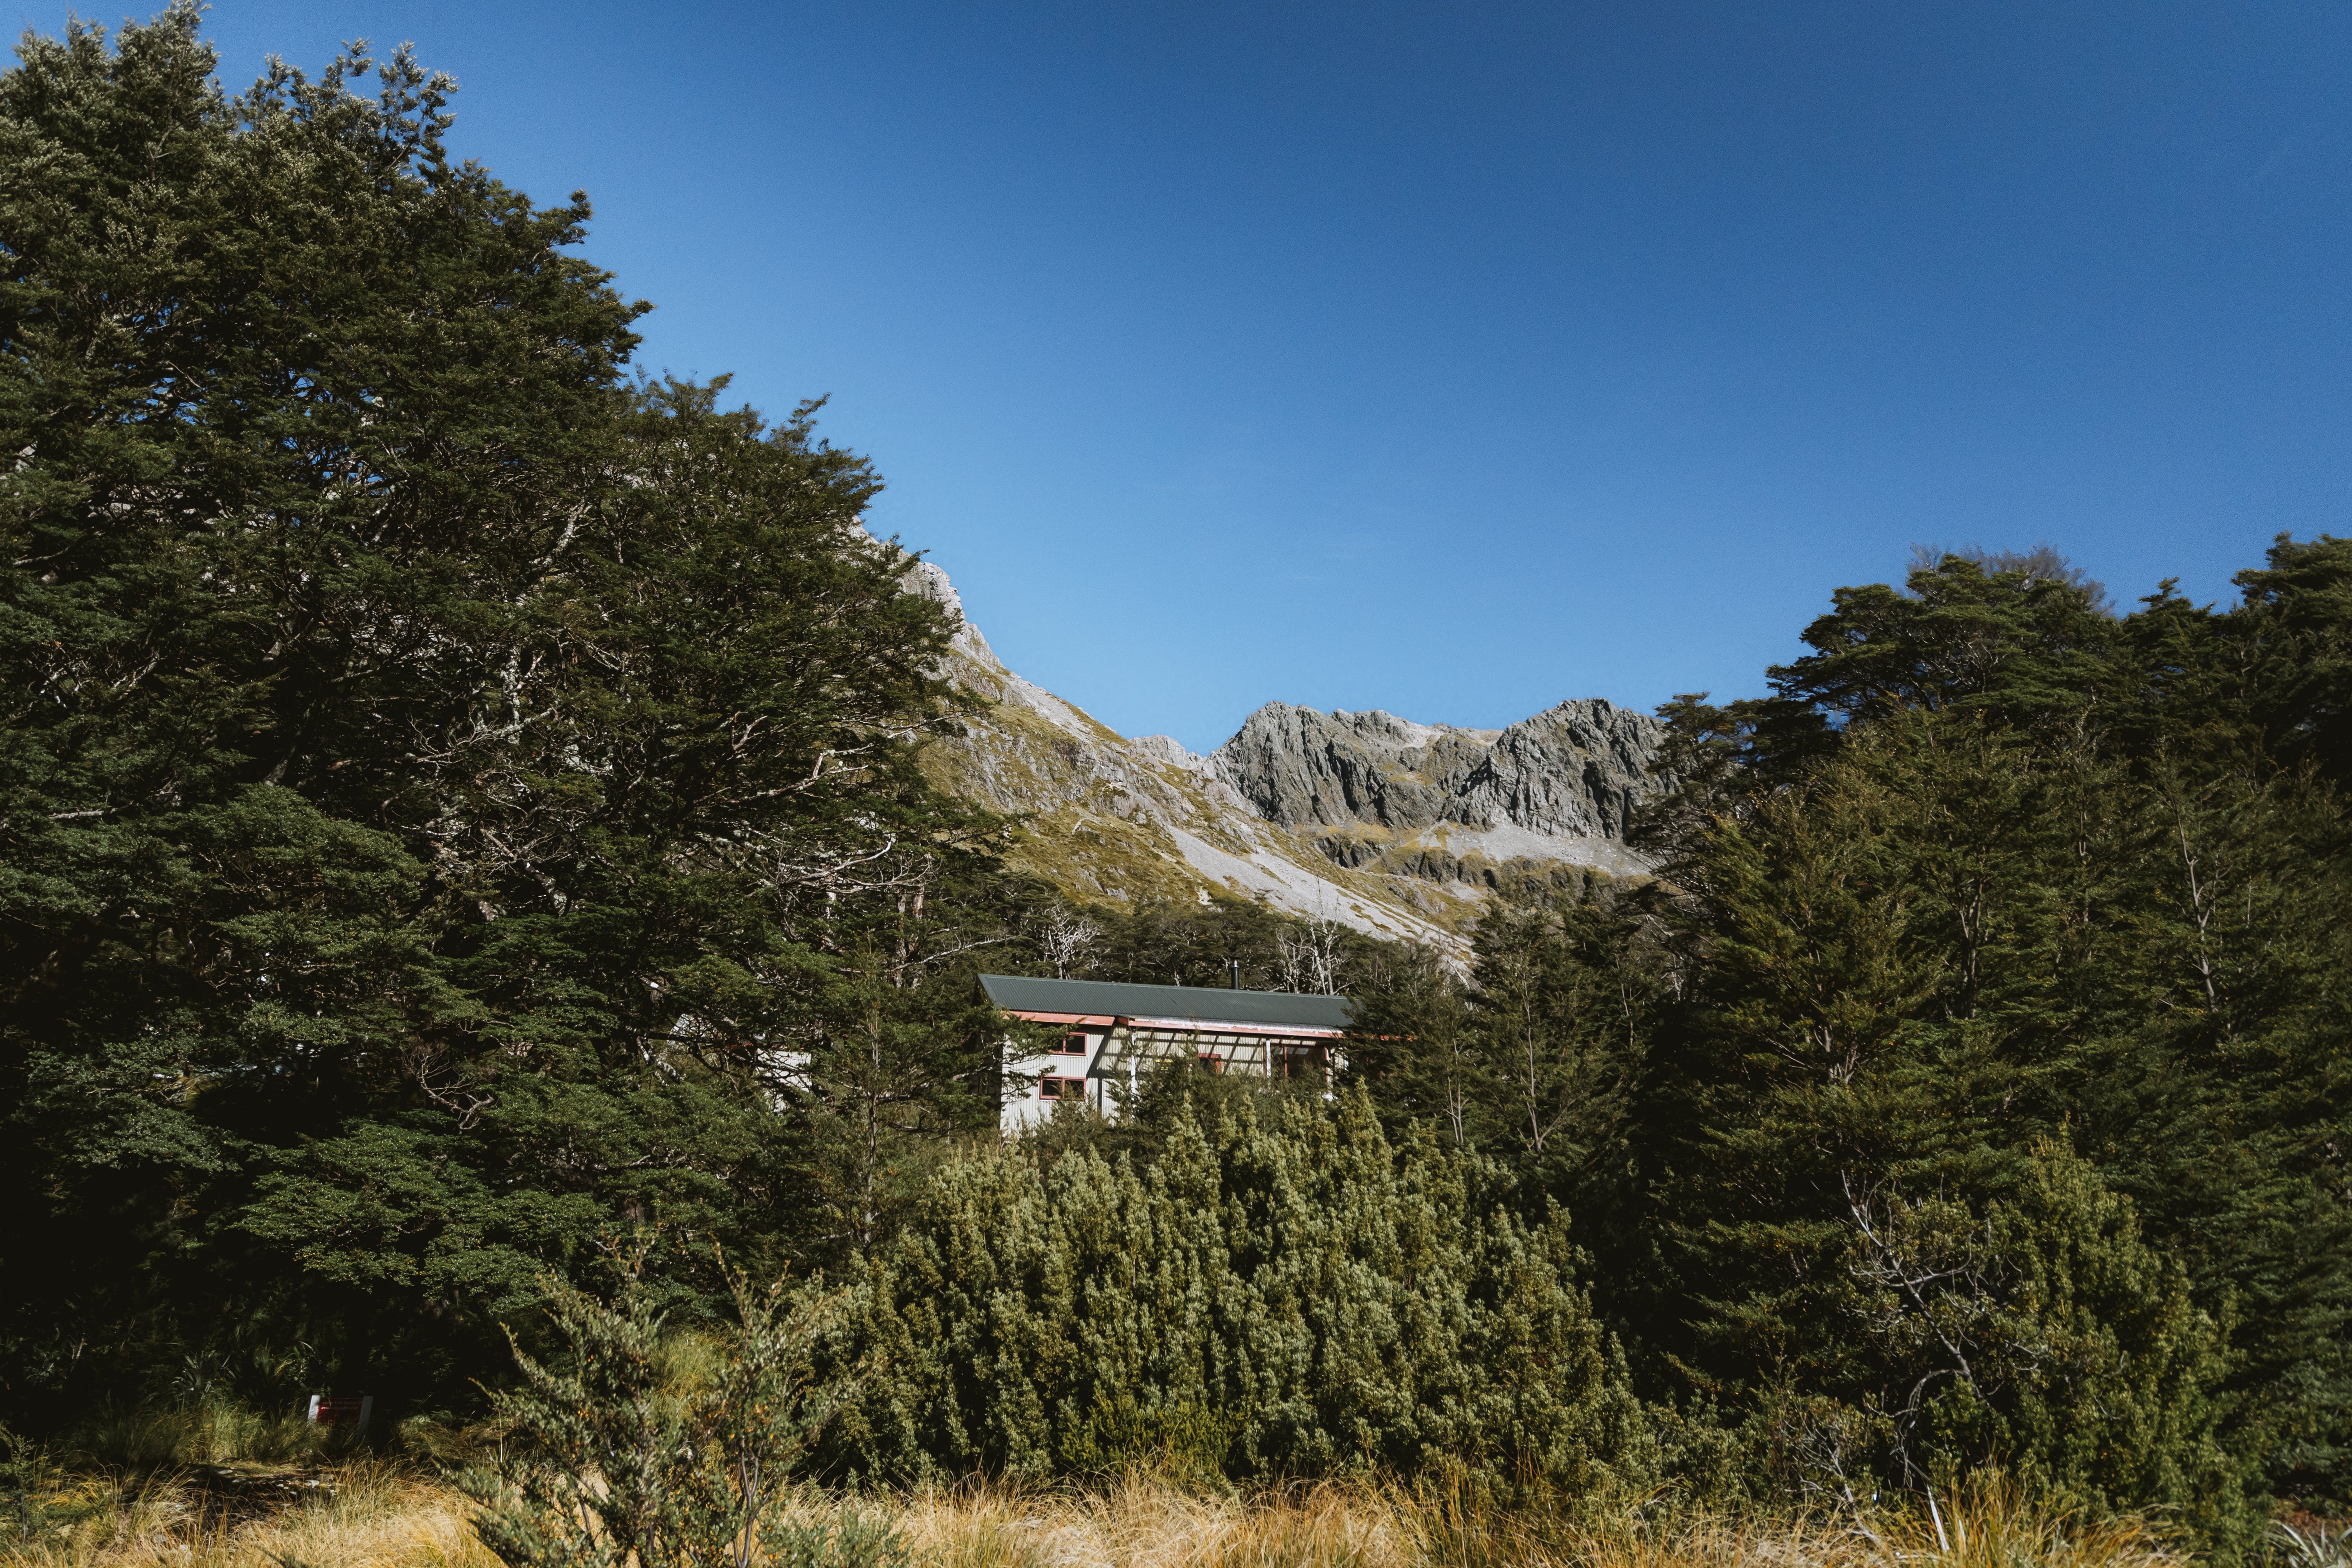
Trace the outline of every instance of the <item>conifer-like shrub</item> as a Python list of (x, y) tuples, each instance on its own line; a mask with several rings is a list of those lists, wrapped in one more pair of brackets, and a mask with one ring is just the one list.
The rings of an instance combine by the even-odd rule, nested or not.
[[(2149, 1509), (2195, 1525), (2210, 1546), (2241, 1542), (2259, 1528), (2243, 1498), (2242, 1478), (2219, 1436), (2227, 1402), (2228, 1327), (2196, 1308), (2186, 1269), (2143, 1241), (2135, 1207), (2062, 1145), (2045, 1141), (2034, 1148), (2028, 1178), (2013, 1199), (1991, 1205), (1980, 1237), (1948, 1265), (1950, 1283), (1925, 1288), (1903, 1281), (1912, 1326), (1977, 1354), (1947, 1353), (1955, 1372), (1933, 1399), (1936, 1436), (1963, 1462), (2008, 1466), (2028, 1487), (2103, 1514)], [(1896, 1281), (1885, 1281), (1882, 1300), (1892, 1305)], [(1935, 1370), (1933, 1355), (1915, 1359)]]
[(548, 1310), (566, 1345), (561, 1367), (542, 1364), (516, 1346), (522, 1384), (493, 1398), (502, 1434), (494, 1454), (457, 1479), (474, 1504), (473, 1528), (483, 1547), (509, 1568), (903, 1568), (906, 1554), (891, 1530), (858, 1512), (815, 1525), (789, 1514), (788, 1472), (810, 1436), (856, 1381), (837, 1376), (827, 1389), (809, 1387), (810, 1346), (835, 1301), (820, 1291), (788, 1300), (781, 1283), (761, 1290), (730, 1269), (739, 1323), (712, 1340), (683, 1336), (668, 1323), (645, 1270), (655, 1237), (644, 1232), (614, 1248), (614, 1290), (604, 1301), (551, 1276), (544, 1283)]
[(832, 1473), (901, 1479), (982, 1471), (1020, 1478), (1107, 1472), (1135, 1465), (1236, 1478), (1457, 1468), (1571, 1492), (1651, 1474), (1655, 1443), (1619, 1356), (1577, 1286), (1564, 1213), (1529, 1225), (1505, 1206), (1495, 1170), (1424, 1135), (1391, 1146), (1366, 1096), (1332, 1103), (1229, 1096), (1206, 1126), (1187, 1103), (1154, 1161), (1015, 1145), (967, 1157), (940, 1173), (897, 1242), (854, 1270), (834, 1356), (877, 1367), (826, 1434), (818, 1463)]
[(1856, 1194), (1836, 1317), (1846, 1334), (1820, 1356), (1829, 1370), (1769, 1392), (1750, 1431), (1767, 1492), (1812, 1498), (1853, 1510), (1870, 1496), (1930, 1498), (1962, 1477), (2001, 1477), (2042, 1505), (2098, 1520), (2147, 1512), (2189, 1529), (2204, 1548), (2229, 1558), (2249, 1548), (2262, 1525), (2220, 1431), (2227, 1408), (2228, 1326), (2196, 1308), (2186, 1271), (2143, 1241), (2135, 1207), (2061, 1143), (2040, 1141), (2012, 1196), (1974, 1207), (1948, 1194), (1909, 1199), (1890, 1191)]

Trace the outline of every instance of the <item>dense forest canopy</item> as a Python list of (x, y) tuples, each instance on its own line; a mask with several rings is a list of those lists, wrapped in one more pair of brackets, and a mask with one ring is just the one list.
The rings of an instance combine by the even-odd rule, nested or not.
[[(1669, 703), (1668, 793), (1639, 826), (1655, 879), (1570, 878), (1483, 917), (1471, 969), (1248, 906), (1086, 910), (1003, 869), (1007, 824), (938, 794), (915, 763), (972, 700), (940, 679), (950, 624), (858, 521), (878, 476), (816, 435), (814, 403), (773, 424), (707, 385), (630, 376), (637, 304), (582, 259), (586, 198), (544, 208), (444, 151), (448, 86), (400, 52), (222, 90), (190, 4), (142, 26), (26, 38), (0, 101), (0, 1415), (52, 1431), (95, 1406), (369, 1385), (405, 1417), (467, 1417), (550, 1278), (588, 1282), (620, 1247), (639, 1310), (704, 1321), (734, 1290), (711, 1256), (845, 1289), (826, 1356), (879, 1366), (810, 1461), (872, 1474), (1081, 1469), (1168, 1444), (1231, 1476), (1436, 1465), (1841, 1502), (1990, 1466), (2089, 1507), (2168, 1510), (2229, 1553), (2274, 1500), (2352, 1501), (2352, 1235), (2347, 975), (2352, 975), (2352, 541), (2281, 537), (2226, 608), (2158, 589), (2124, 616), (2056, 552), (1928, 553), (1902, 584), (1843, 587), (1759, 700)], [(997, 1140), (1003, 1032), (975, 971), (1214, 980), (1237, 958), (1249, 984), (1353, 992), (1360, 1025), (1339, 1099), (1169, 1077), (1114, 1124), (1071, 1109), (1011, 1148)], [(1076, 1323), (1102, 1353), (1027, 1357)]]
[(1391, 1120), (1433, 1119), (1569, 1207), (1594, 1259), (1595, 1305), (1623, 1332), (1646, 1394), (1712, 1410), (1743, 1433), (1761, 1470), (1829, 1498), (1995, 1463), (2080, 1496), (2179, 1508), (2226, 1538), (2226, 1520), (2267, 1498), (2346, 1499), (2352, 1224), (2346, 1163), (2352, 887), (2343, 800), (2352, 633), (2352, 541), (2280, 539), (2229, 611), (2193, 606), (2165, 584), (2120, 619), (2064, 574), (1946, 555), (1914, 571), (1904, 587), (1843, 588), (1759, 700), (1676, 700), (1664, 763), (1682, 782), (1643, 825), (1658, 881), (1486, 922), (1472, 985), (1433, 980), (1367, 998), (1384, 1041), (1358, 1058)]
[[(859, 531), (871, 468), (815, 438), (807, 408), (778, 426), (719, 405), (719, 388), (624, 379), (638, 305), (569, 253), (584, 233), (586, 201), (544, 209), (442, 151), (446, 86), (402, 56), (341, 59), (315, 82), (285, 67), (229, 99), (185, 5), (107, 46), (94, 28), (28, 42), (0, 88), (2, 425), (5, 425), (5, 762), (0, 762), (7, 1172), (5, 1329), (15, 1395), (126, 1377), (161, 1348), (306, 1342), (372, 1360), (344, 1375), (438, 1385), (498, 1350), (489, 1321), (617, 1217), (664, 1214), (762, 1258), (782, 1232), (870, 1228), (878, 1124), (855, 1141), (769, 1110), (854, 1055), (827, 1113), (903, 1129), (991, 1122), (968, 999), (910, 1012), (940, 901), (992, 829), (921, 784), (908, 742), (954, 710), (931, 667), (951, 627), (898, 582), (905, 561)], [(788, 1047), (820, 1058), (791, 1083), (772, 1081)]]

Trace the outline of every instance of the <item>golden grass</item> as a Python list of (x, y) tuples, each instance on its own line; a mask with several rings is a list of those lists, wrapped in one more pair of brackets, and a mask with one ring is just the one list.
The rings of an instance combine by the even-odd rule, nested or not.
[(1150, 1564), (1153, 1568), (1303, 1568), (1323, 1564), (1383, 1568), (1422, 1563), (1409, 1521), (1391, 1500), (1366, 1488), (1329, 1485), (1250, 1500), (1192, 1491), (1140, 1478), (1098, 1491), (1030, 1491), (1002, 1486), (964, 1486), (897, 1500), (897, 1522), (917, 1562), (949, 1568), (1061, 1568), (1084, 1564)]
[(1244, 1497), (1181, 1489), (1154, 1479), (1138, 1477), (1107, 1489), (1040, 1490), (972, 1484), (898, 1498), (889, 1506), (917, 1563), (952, 1568), (2183, 1568), (2189, 1554), (2162, 1532), (2133, 1519), (2081, 1524), (2035, 1506), (1994, 1480), (1939, 1501), (1943, 1536), (1934, 1519), (1896, 1512), (1863, 1521), (1825, 1516), (1691, 1514), (1654, 1500), (1607, 1512), (1502, 1509), (1439, 1487), (1408, 1491), (1360, 1483), (1328, 1483)]
[(28, 1542), (0, 1542), (0, 1563), (11, 1568), (143, 1568), (149, 1564), (194, 1568), (499, 1568), (474, 1535), (462, 1499), (439, 1481), (394, 1465), (359, 1463), (338, 1468), (332, 1494), (246, 1520), (181, 1474), (137, 1479), (102, 1472), (76, 1478), (47, 1500), (61, 1521), (43, 1537)]
[[(1605, 1513), (1499, 1509), (1458, 1492), (1335, 1482), (1245, 1496), (1188, 1489), (1143, 1476), (1094, 1489), (1042, 1489), (979, 1483), (856, 1500), (803, 1492), (793, 1510), (811, 1521), (851, 1510), (888, 1520), (926, 1568), (2184, 1568), (2188, 1554), (2160, 1532), (2132, 1520), (2082, 1525), (2032, 1506), (1994, 1482), (1938, 1501), (1942, 1521), (1902, 1512), (1864, 1519), (1686, 1513), (1654, 1500)], [(464, 1500), (444, 1484), (408, 1468), (361, 1462), (338, 1468), (335, 1493), (259, 1518), (235, 1520), (183, 1477), (142, 1480), (90, 1473), (59, 1486), (51, 1500), (68, 1521), (44, 1540), (0, 1545), (5, 1568), (497, 1568), (468, 1526)]]

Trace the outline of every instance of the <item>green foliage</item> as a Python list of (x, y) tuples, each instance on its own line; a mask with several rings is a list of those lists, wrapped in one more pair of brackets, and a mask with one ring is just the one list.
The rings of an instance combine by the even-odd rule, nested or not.
[(2352, 541), (2326, 535), (2301, 543), (2282, 533), (2269, 552), (2267, 568), (2241, 572), (2234, 580), (2244, 595), (2244, 606), (2233, 618), (2250, 711), (2272, 753), (2289, 763), (2308, 760), (2337, 784), (2352, 783)]
[(2022, 564), (1992, 572), (1962, 555), (1947, 555), (1909, 574), (1906, 593), (1881, 584), (1837, 589), (1832, 612), (1817, 619), (1802, 636), (1814, 653), (1769, 672), (1778, 696), (1843, 721), (1865, 722), (1906, 711), (1977, 711), (2022, 722), (2109, 695), (2117, 681), (2110, 656), (2116, 629), (2086, 590), (2059, 574), (2042, 574)]
[(1226, 1477), (1300, 1476), (1372, 1467), (1403, 1473), (1452, 1464), (1512, 1480), (1538, 1477), (1572, 1489), (1648, 1474), (1653, 1443), (1614, 1352), (1577, 1291), (1563, 1214), (1528, 1226), (1496, 1202), (1492, 1170), (1425, 1138), (1392, 1150), (1361, 1094), (1330, 1106), (1310, 1100), (1234, 1098), (1207, 1128), (1185, 1113), (1148, 1170), (1081, 1150), (1054, 1158), (1020, 1145), (961, 1160), (941, 1172), (898, 1242), (849, 1276), (851, 1307), (835, 1355), (870, 1357), (884, 1368), (825, 1439), (825, 1463), (833, 1471), (899, 1478), (982, 1469), (1023, 1478), (1116, 1469), (1140, 1458)]
[[(639, 311), (568, 250), (584, 236), (585, 199), (545, 210), (442, 152), (448, 84), (409, 60), (345, 56), (315, 81), (282, 65), (232, 100), (186, 4), (146, 26), (28, 39), (0, 90), (0, 440), (15, 457), (0, 488), (0, 1173), (16, 1201), (0, 1219), (0, 1350), (8, 1402), (49, 1422), (99, 1394), (145, 1397), (185, 1355), (243, 1335), (318, 1346), (314, 1376), (409, 1404), (454, 1399), (503, 1358), (492, 1325), (614, 1223), (666, 1215), (767, 1267), (871, 1243), (873, 1170), (994, 1117), (993, 1045), (942, 940), (994, 829), (922, 784), (911, 743), (956, 706), (933, 672), (951, 626), (899, 583), (908, 559), (856, 522), (878, 482), (866, 463), (815, 438), (811, 406), (777, 426), (698, 386), (622, 382)], [(877, 1104), (863, 1171), (845, 1175), (827, 1119)], [(812, 1195), (868, 1217), (810, 1233), (789, 1220)]]
[[(1914, 1489), (1975, 1468), (2002, 1468), (2034, 1492), (2100, 1513), (2154, 1508), (2197, 1526), (2209, 1542), (2243, 1547), (2254, 1523), (2219, 1430), (2225, 1405), (2226, 1327), (2192, 1305), (2186, 1270), (2146, 1245), (2133, 1205), (2109, 1191), (2088, 1164), (2052, 1142), (2037, 1145), (2013, 1198), (1988, 1204), (1981, 1215), (1946, 1196), (1911, 1201), (1891, 1188), (1853, 1193), (1838, 1280), (1845, 1319), (1858, 1326), (1840, 1367), (1809, 1384), (1864, 1416), (1851, 1426), (1884, 1449), (1879, 1469)], [(1835, 1470), (1834, 1447), (1813, 1434), (1785, 1430), (1775, 1435), (1816, 1486)], [(1867, 1452), (1847, 1458), (1853, 1471), (1866, 1473)]]
[(0, 1424), (0, 1537), (19, 1547), (45, 1536), (53, 1526), (53, 1510), (47, 1499), (54, 1489), (52, 1468), (37, 1447), (5, 1426)]
[[(2343, 1315), (2321, 1292), (2277, 1290), (2287, 1251), (2320, 1239), (2311, 1174), (2326, 1151), (2292, 1128), (2341, 1124), (2317, 1107), (2326, 1069), (2286, 1067), (2314, 989), (2298, 951), (2328, 928), (2302, 900), (2315, 881), (2230, 844), (2301, 788), (2275, 784), (2221, 816), (2192, 818), (2176, 774), (2109, 763), (2094, 744), (1911, 710), (1850, 731), (1837, 754), (1707, 840), (1709, 897), (1690, 914), (1705, 972), (1663, 1059), (1696, 1089), (1696, 1121), (1655, 1122), (1655, 1220), (1690, 1329), (1654, 1341), (1706, 1388), (1739, 1395), (1812, 1469), (1843, 1467), (1846, 1485), (1915, 1484), (1940, 1468), (1990, 1462), (2106, 1507), (2167, 1507), (2194, 1516), (2217, 1547), (2246, 1544), (2245, 1470), (2274, 1462), (2281, 1429), (2332, 1420), (2298, 1394), (2339, 1364)], [(1969, 1356), (1971, 1393), (1936, 1394), (1937, 1373), (1885, 1360), (1885, 1307), (1856, 1306), (1856, 1229), (1871, 1213), (1885, 1218), (1869, 1269), (1974, 1280), (1936, 1297), (2050, 1369), (2072, 1368), (2072, 1393), (2042, 1392), (1995, 1347)], [(2033, 1151), (2053, 1138), (2092, 1160), (2094, 1174)], [(1936, 1344), (1936, 1314), (1914, 1303), (1912, 1333)], [(2303, 1268), (2341, 1280), (2347, 1258), (2336, 1251)], [(2044, 1305), (2007, 1308), (1998, 1279)], [(2052, 1435), (2098, 1446), (2097, 1466)], [(2161, 1239), (2156, 1253), (2139, 1240), (2144, 1217)], [(2226, 1351), (2217, 1326), (2244, 1324)]]
[(855, 1565), (901, 1561), (895, 1541), (854, 1522), (839, 1527), (796, 1524), (782, 1511), (792, 1464), (852, 1385), (810, 1386), (811, 1351), (836, 1301), (807, 1295), (785, 1309), (782, 1287), (756, 1291), (740, 1274), (730, 1275), (739, 1321), (719, 1340), (716, 1360), (681, 1378), (657, 1295), (644, 1276), (652, 1239), (642, 1236), (614, 1251), (613, 1300), (604, 1302), (551, 1278), (546, 1283), (548, 1309), (563, 1340), (563, 1367), (553, 1370), (516, 1348), (524, 1384), (493, 1402), (505, 1430), (494, 1459), (463, 1474), (460, 1484), (478, 1505), (476, 1529), (486, 1547), (514, 1568), (693, 1568), (765, 1562)]
[[(1680, 1408), (1664, 1425), (1685, 1470), (1720, 1474), (1727, 1451), (1702, 1413), (1735, 1428), (1746, 1487), (1854, 1500), (1988, 1465), (2095, 1511), (2157, 1508), (2189, 1521), (2224, 1556), (2248, 1552), (2265, 1492), (2336, 1506), (2352, 1494), (2352, 1194), (2346, 1005), (2352, 844), (2333, 758), (2336, 649), (2352, 635), (2339, 541), (2281, 542), (2234, 610), (2199, 610), (2163, 589), (2118, 620), (2060, 559), (1947, 556), (1923, 563), (1905, 589), (1848, 589), (1806, 635), (1813, 653), (1772, 673), (1777, 696), (1720, 707), (1678, 698), (1659, 766), (1678, 786), (1640, 826), (1667, 880), (1561, 916), (1489, 919), (1469, 984), (1391, 966), (1350, 1053), (1391, 1123), (1426, 1120), (1516, 1160), (1527, 1194), (1568, 1197), (1593, 1258), (1596, 1309), (1624, 1335), (1643, 1390)], [(1559, 1078), (1585, 1158), (1558, 1167), (1527, 1158), (1502, 1137), (1488, 1032), (1503, 1020), (1601, 1073)], [(1572, 1020), (1633, 974), (1649, 983), (1622, 1039), (1580, 1058)]]
[(1454, 1146), (1487, 1154), (1516, 1178), (1524, 1213), (1538, 1212), (1548, 1194), (1577, 1212), (1621, 1173), (1649, 1047), (1674, 984), (1652, 889), (1616, 889), (1604, 882), (1590, 895), (1570, 891), (1532, 905), (1496, 904), (1479, 923), (1470, 983), (1464, 985), (1438, 955), (1424, 952), (1382, 955), (1357, 996), (1358, 1028), (1348, 1050), (1348, 1080), (1363, 1085), (1391, 1125), (1428, 1119)]
[[(827, 1401), (794, 1384), (818, 1336), (829, 1376), (868, 1375), (818, 1451), (835, 1476), (1071, 1475), (1148, 1461), (1204, 1478), (1378, 1469), (1575, 1489), (1674, 1473), (1708, 1496), (1789, 1489), (1852, 1500), (1992, 1468), (2088, 1510), (2165, 1509), (2237, 1557), (2267, 1499), (2352, 1505), (2352, 541), (2280, 539), (2221, 610), (2158, 589), (2125, 617), (2053, 550), (1927, 556), (1902, 586), (1843, 587), (1762, 700), (1667, 704), (1664, 797), (1636, 828), (1660, 879), (1525, 882), (1481, 919), (1471, 971), (1240, 901), (1084, 911), (999, 869), (1000, 824), (926, 785), (915, 749), (967, 703), (938, 677), (952, 626), (857, 521), (879, 479), (816, 437), (813, 403), (775, 425), (700, 384), (624, 380), (641, 310), (581, 258), (586, 199), (543, 208), (443, 150), (450, 87), (404, 54), (268, 74), (230, 98), (186, 2), (147, 25), (27, 38), (0, 97), (0, 1402), (47, 1431), (86, 1411), (175, 1455), (306, 1388), (371, 1389), (383, 1411), (454, 1403), (507, 1360), (496, 1320), (552, 1292), (552, 1328), (523, 1322), (516, 1445), (476, 1479), (508, 1560), (887, 1561), (887, 1532), (791, 1533), (772, 1489)], [(971, 983), (980, 962), (1058, 973), (1355, 994), (1344, 1100), (1164, 1073), (1115, 1124), (1067, 1111), (1015, 1148), (994, 1143), (1005, 1027)], [(698, 1246), (629, 1252), (609, 1306), (563, 1282), (615, 1227), (660, 1221)], [(713, 1240), (767, 1279), (812, 1264), (845, 1281), (838, 1307), (785, 1307), (705, 1261)], [(732, 1307), (700, 1374), (678, 1349)]]

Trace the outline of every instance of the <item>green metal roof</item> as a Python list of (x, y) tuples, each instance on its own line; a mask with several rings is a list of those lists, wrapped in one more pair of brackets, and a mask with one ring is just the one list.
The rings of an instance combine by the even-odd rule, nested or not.
[(1344, 1029), (1351, 1023), (1349, 999), (1344, 996), (982, 974), (980, 979), (991, 1001), (1003, 1010), (1128, 1017), (1180, 1018), (1205, 1023), (1244, 1023), (1262, 1026)]

